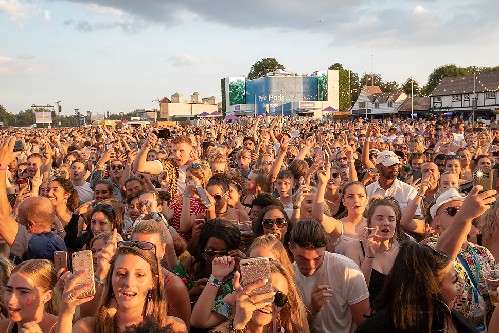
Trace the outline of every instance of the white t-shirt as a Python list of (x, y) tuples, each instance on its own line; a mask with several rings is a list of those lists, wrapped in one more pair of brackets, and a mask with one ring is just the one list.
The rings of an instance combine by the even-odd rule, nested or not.
[(88, 201), (93, 200), (94, 196), (94, 192), (91, 188), (89, 183), (85, 181), (84, 185), (80, 186), (76, 186), (76, 184), (74, 187), (78, 193), (79, 197), (81, 202), (84, 203)]
[(310, 328), (311, 332), (322, 333), (351, 333), (356, 329), (356, 325), (353, 321), (350, 305), (358, 303), (369, 298), (369, 293), (363, 274), (355, 262), (345, 256), (325, 251), (324, 261), (321, 267), (311, 276), (307, 277), (302, 274), (294, 262), (295, 274), (294, 279), (305, 304), (310, 308), (312, 294), (315, 288), (320, 285), (329, 285), (333, 295), (318, 314), (316, 315)]
[[(385, 197), (390, 196), (394, 197), (399, 203), (402, 211), (407, 207), (409, 202), (413, 200), (417, 195), (417, 190), (412, 186), (408, 184), (397, 179), (396, 178), (391, 187), (385, 190), (380, 186), (378, 181), (375, 182), (368, 185), (366, 188), (367, 197), (370, 198), (375, 194), (379, 194)], [(416, 215), (421, 215), (419, 210)]]

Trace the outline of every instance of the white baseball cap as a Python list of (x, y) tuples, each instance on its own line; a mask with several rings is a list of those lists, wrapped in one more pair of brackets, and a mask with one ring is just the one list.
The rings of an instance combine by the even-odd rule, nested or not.
[(400, 161), (397, 155), (393, 152), (388, 150), (384, 150), (378, 154), (376, 160), (376, 164), (382, 164), (387, 167), (391, 166), (395, 164), (400, 164)]

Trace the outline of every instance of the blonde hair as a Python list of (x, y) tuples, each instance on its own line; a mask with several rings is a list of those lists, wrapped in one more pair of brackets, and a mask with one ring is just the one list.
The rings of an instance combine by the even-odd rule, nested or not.
[(483, 240), (483, 246), (490, 248), (493, 244), (495, 240), (497, 231), (496, 221), (499, 219), (499, 201), (496, 201), (489, 209), (478, 218), (478, 227), (482, 234)]
[[(212, 175), (210, 167), (202, 161), (202, 162), (190, 164), (187, 168), (187, 172), (188, 170), (193, 176), (202, 181), (203, 187), (205, 189), (208, 182)], [(194, 165), (198, 166), (195, 168), (192, 166)]]
[(44, 292), (49, 291), (53, 292), (50, 302), (44, 304), (46, 312), (51, 314), (58, 315), (60, 295), (58, 288), (54, 289), (58, 281), (57, 274), (53, 265), (52, 262), (46, 259), (31, 259), (22, 262), (12, 270), (11, 274), (18, 273), (27, 277), (33, 281), (34, 286), (41, 288)]
[(5, 257), (2, 255), (0, 255), (0, 309), (1, 313), (4, 317), (8, 317), (8, 313), (7, 308), (4, 303), (4, 296), (7, 284), (12, 271), (14, 267), (10, 261)]
[(249, 254), (254, 248), (261, 247), (269, 249), (274, 255), (277, 262), (281, 263), (284, 268), (291, 274), (294, 274), (294, 269), (287, 250), (286, 249), (279, 239), (272, 234), (266, 234), (258, 237), (254, 239), (250, 247), (247, 252)]

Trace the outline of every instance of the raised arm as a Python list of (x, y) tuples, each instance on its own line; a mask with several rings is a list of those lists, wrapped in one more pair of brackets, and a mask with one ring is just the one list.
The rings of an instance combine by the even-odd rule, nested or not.
[(473, 219), (483, 214), (495, 201), (496, 190), (490, 190), (480, 193), (483, 187), (477, 184), (470, 192), (464, 201), (449, 227), (443, 232), (439, 238), (436, 246), (437, 250), (444, 252), (452, 258), (455, 258), (459, 252), (463, 244), (467, 240), (467, 236), (470, 232)]
[(329, 163), (326, 162), (325, 169), (319, 169), (317, 173), (318, 179), (317, 190), (314, 201), (313, 205), (312, 214), (312, 218), (320, 222), (323, 226), (326, 232), (329, 234), (333, 232), (338, 235), (341, 233), (341, 221), (334, 218), (328, 216), (324, 214), (324, 197), (326, 189), (327, 182), (329, 178), (330, 170), (331, 167)]
[(269, 180), (271, 184), (274, 183), (277, 178), (277, 175), (279, 172), (283, 163), (287, 153), (288, 145), (289, 140), (287, 136), (282, 136), (281, 140), (280, 141), (280, 148), (277, 157), (271, 167), (269, 174)]
[(4, 140), (1, 148), (0, 149), (0, 221), (0, 236), (10, 247), (13, 243), (18, 232), (19, 225), (11, 215), (12, 212), (11, 207), (6, 194), (7, 192), (7, 166), (12, 162), (15, 157), (13, 150), (15, 141), (15, 137), (9, 137)]
[(158, 161), (147, 161), (147, 154), (151, 147), (155, 145), (157, 141), (157, 137), (152, 133), (150, 133), (147, 138), (145, 142), (139, 151), (134, 161), (133, 166), (135, 172), (147, 172), (151, 174), (156, 175), (162, 172), (162, 164)]

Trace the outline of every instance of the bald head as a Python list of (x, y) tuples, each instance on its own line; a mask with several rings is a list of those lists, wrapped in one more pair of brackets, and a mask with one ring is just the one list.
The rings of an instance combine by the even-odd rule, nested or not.
[[(51, 202), (48, 198), (42, 197), (29, 197), (22, 201), (19, 207), (19, 214), (18, 214), (21, 219), (21, 223), (25, 225), (32, 233), (46, 232), (51, 230), (51, 227), (55, 217), (55, 210)], [(32, 222), (35, 226), (28, 225)]]

